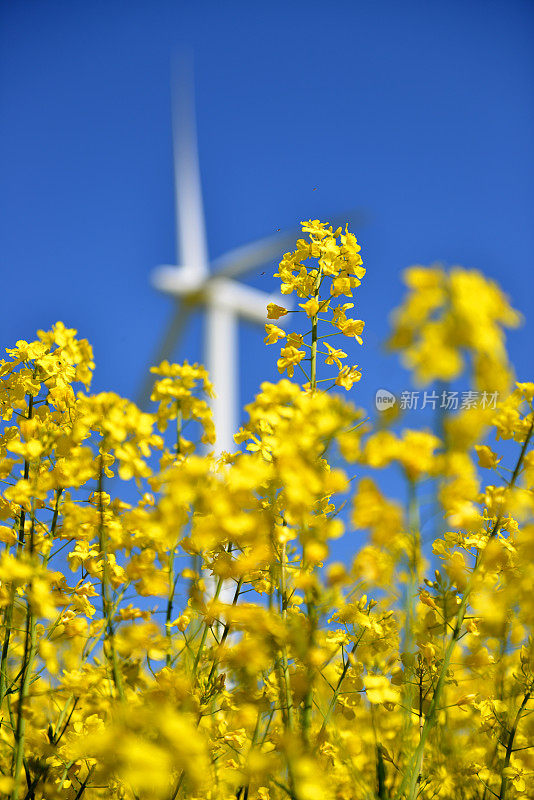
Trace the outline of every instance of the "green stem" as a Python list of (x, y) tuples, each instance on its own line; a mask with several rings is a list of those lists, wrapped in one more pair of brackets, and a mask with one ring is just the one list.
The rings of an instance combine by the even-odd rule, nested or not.
[[(168, 642), (168, 649), (166, 655), (166, 666), (170, 666), (172, 662), (172, 646), (173, 640), (171, 624), (174, 601), (174, 596), (176, 589), (175, 567), (174, 564), (176, 543), (169, 553), (168, 564), (168, 570), (169, 592), (167, 600), (165, 629)], [(176, 432), (176, 443), (175, 448), (177, 458), (181, 450), (181, 437), (183, 420), (180, 400), (176, 402), (177, 409)]]
[(26, 629), (23, 662), (23, 668), (19, 693), (15, 734), (15, 744), (13, 758), (13, 776), (14, 782), (10, 800), (19, 800), (19, 785), (24, 756), (25, 724), (24, 707), (25, 701), (28, 696), (36, 650), (36, 629), (35, 620), (29, 600), (28, 602), (26, 617)]
[[(4, 613), (4, 638), (0, 662), (0, 708), (6, 692), (8, 679), (7, 672), (7, 663), (13, 618), (14, 588), (11, 586), (9, 602)], [(17, 553), (20, 553), (24, 546), (24, 534), (26, 513), (24, 507), (21, 506), (17, 542)], [(28, 395), (28, 410), (27, 419), (31, 419), (33, 415), (34, 400), (32, 395)], [(24, 462), (24, 479), (28, 481), (30, 464), (27, 458)]]
[(10, 598), (9, 603), (5, 610), (4, 619), (4, 637), (0, 665), (0, 709), (3, 702), (7, 689), (8, 684), (7, 663), (9, 651), (10, 638), (13, 618), (14, 588), (10, 589)]
[[(230, 622), (226, 622), (219, 644), (219, 649), (223, 647), (229, 634), (231, 626)], [(242, 576), (238, 581), (232, 602), (232, 606), (236, 605), (238, 601), (244, 579)], [(217, 659), (214, 659), (208, 678), (206, 691), (209, 692), (214, 674), (217, 667)]]
[[(312, 317), (311, 334), (311, 356), (310, 379), (310, 387), (312, 391), (315, 391), (317, 383), (317, 378), (316, 374), (317, 370), (317, 353), (318, 331), (318, 312)], [(322, 269), (319, 269), (315, 280), (313, 297), (318, 300), (321, 280)]]
[[(312, 664), (308, 663), (306, 669), (306, 690), (304, 698), (302, 717), (302, 735), (303, 743), (305, 748), (309, 748), (309, 738), (312, 720), (313, 698), (313, 687), (316, 670)], [(315, 647), (316, 632), (318, 623), (317, 606), (314, 596), (309, 594), (306, 606), (309, 626), (308, 649), (308, 657)]]
[(335, 689), (325, 716), (317, 737), (317, 745), (321, 744), (325, 732), (335, 708), (336, 703), (342, 687), (343, 682), (350, 666), (350, 656), (353, 656), (365, 633), (365, 629), (363, 629), (358, 639), (354, 643), (349, 655), (347, 658), (341, 674), (336, 685)]
[(169, 553), (168, 564), (168, 572), (169, 592), (167, 600), (165, 628), (167, 641), (168, 641), (168, 647), (165, 659), (167, 668), (172, 664), (172, 649), (173, 639), (171, 626), (175, 591), (176, 587), (176, 582), (174, 568), (174, 546)]
[(82, 783), (81, 783), (79, 788), (74, 799), (75, 800), (80, 800), (85, 790), (95, 768), (94, 764), (90, 769), (86, 777)]
[[(416, 610), (416, 600), (419, 583), (420, 573), (421, 547), (419, 507), (417, 497), (417, 487), (415, 481), (408, 479), (408, 528), (410, 536), (410, 543), (411, 551), (408, 555), (408, 565), (409, 575), (406, 588), (405, 610), (406, 616), (403, 649), (408, 657), (413, 656), (412, 650), (414, 646), (414, 633)], [(403, 705), (406, 711), (404, 720), (403, 739), (407, 740), (407, 731), (412, 727), (413, 679), (415, 673), (414, 666), (406, 659), (406, 680), (403, 691)]]
[[(281, 661), (281, 666), (283, 693), (283, 700), (282, 707), (285, 712), (285, 720), (287, 731), (291, 734), (293, 726), (293, 707), (290, 683), (287, 650), (285, 644), (282, 648)], [(285, 624), (287, 617), (287, 598), (286, 575), (286, 545), (284, 541), (282, 545), (280, 580), (280, 588), (281, 600), (282, 618)]]
[(410, 576), (407, 590), (406, 607), (406, 613), (407, 619), (405, 635), (405, 649), (409, 652), (413, 646), (414, 640), (415, 611), (417, 591), (419, 586), (421, 554), (420, 526), (419, 509), (417, 497), (416, 485), (415, 481), (409, 479), (408, 524), (409, 530), (411, 537), (411, 552), (409, 558), (409, 572)]
[(113, 683), (121, 701), (125, 700), (124, 690), (115, 643), (113, 620), (113, 604), (110, 594), (107, 546), (104, 519), (103, 494), (103, 467), (101, 456), (98, 483), (100, 520), (99, 521), (99, 546), (102, 557), (102, 576), (101, 585), (103, 613), (106, 623), (104, 645), (105, 655), (112, 672)]
[(532, 686), (525, 693), (521, 704), (516, 714), (510, 731), (506, 748), (505, 757), (503, 765), (503, 769), (499, 794), (499, 800), (506, 800), (507, 791), (509, 779), (507, 777), (504, 773), (504, 771), (509, 765), (515, 737), (522, 714), (530, 698), (532, 691)]
[[(200, 661), (205, 645), (210, 626), (207, 620), (204, 624), (201, 640), (195, 658), (193, 666), (193, 682), (196, 678), (196, 677)], [(213, 598), (213, 602), (217, 601), (221, 592), (224, 580), (221, 576), (217, 581), (215, 593)], [(228, 549), (229, 553), (231, 550), (231, 544)]]
[[(279, 662), (281, 666), (280, 687), (280, 702), (284, 727), (287, 733), (292, 737), (294, 721), (293, 703), (290, 683), (288, 653), (285, 643), (281, 649), (281, 656)], [(282, 545), (280, 563), (280, 591), (281, 613), (284, 624), (287, 619), (287, 603), (288, 605), (286, 566), (287, 558), (285, 541)], [(290, 789), (288, 793), (292, 800), (298, 800), (295, 784), (293, 767), (290, 756), (286, 754), (286, 762)]]

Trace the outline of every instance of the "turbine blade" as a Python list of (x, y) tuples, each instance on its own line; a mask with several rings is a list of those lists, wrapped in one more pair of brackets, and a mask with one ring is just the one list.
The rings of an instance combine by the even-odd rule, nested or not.
[(174, 74), (172, 90), (172, 122), (177, 250), (178, 264), (194, 269), (200, 278), (208, 273), (208, 256), (198, 155), (194, 94), (194, 83), (191, 57), (187, 59), (182, 54)]
[(225, 278), (216, 276), (208, 283), (206, 289), (206, 297), (209, 308), (213, 307), (223, 309), (241, 318), (262, 324), (267, 322), (267, 305), (271, 302), (283, 303), (283, 299), (281, 295), (274, 293), (268, 293), (242, 283)]
[(230, 278), (237, 277), (253, 270), (258, 267), (275, 260), (281, 260), (284, 253), (289, 251), (295, 244), (296, 240), (301, 234), (300, 230), (296, 228), (280, 234), (267, 237), (233, 249), (213, 261), (213, 272), (218, 276)]
[(146, 371), (146, 375), (137, 398), (137, 404), (141, 409), (147, 410), (153, 385), (157, 376), (149, 371), (149, 367), (154, 366), (158, 366), (163, 360), (171, 360), (176, 346), (184, 329), (188, 322), (192, 312), (192, 308), (180, 302), (176, 302), (168, 325), (163, 338), (151, 361)]

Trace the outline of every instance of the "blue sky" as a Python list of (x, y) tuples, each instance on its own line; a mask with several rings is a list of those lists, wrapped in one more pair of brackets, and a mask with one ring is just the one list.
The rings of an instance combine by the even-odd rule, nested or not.
[[(520, 379), (533, 377), (534, 220), (534, 6), (525, 0), (333, 2), (181, 2), (9, 0), (0, 11), (0, 138), (1, 178), (0, 248), (3, 297), (0, 333), (3, 348), (60, 319), (93, 342), (97, 363), (94, 390), (112, 390), (134, 398), (171, 311), (170, 301), (149, 287), (151, 268), (175, 260), (170, 109), (170, 81), (172, 56), (186, 45), (194, 55), (200, 157), (210, 252), (214, 257), (235, 246), (311, 217), (325, 220), (358, 208), (364, 213), (357, 230), (368, 272), (358, 296), (358, 313), (367, 323), (364, 347), (354, 352), (365, 376), (350, 394), (355, 403), (371, 406), (376, 388), (406, 389), (407, 377), (381, 349), (390, 309), (401, 299), (401, 270), (410, 264), (440, 261), (477, 268), (498, 280), (527, 319), (524, 327), (509, 337)], [(241, 332), (242, 401), (250, 401), (263, 379), (276, 379), (276, 349), (262, 346), (263, 332), (244, 326)], [(200, 328), (197, 320), (175, 356), (201, 359)], [(275, 286), (270, 265), (251, 282), (269, 290)]]

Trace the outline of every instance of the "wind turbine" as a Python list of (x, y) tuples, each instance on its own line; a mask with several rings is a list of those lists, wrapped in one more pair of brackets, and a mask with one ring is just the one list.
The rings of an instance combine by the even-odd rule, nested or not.
[[(240, 318), (264, 325), (267, 318), (267, 303), (276, 301), (289, 309), (293, 306), (289, 298), (263, 292), (234, 279), (276, 259), (293, 247), (301, 232), (296, 229), (273, 235), (235, 248), (210, 262), (207, 245), (198, 155), (191, 68), (184, 69), (182, 63), (181, 78), (173, 86), (172, 128), (173, 142), (177, 265), (163, 265), (156, 268), (151, 277), (154, 288), (174, 298), (174, 308), (170, 321), (152, 362), (158, 364), (165, 359), (170, 360), (181, 335), (194, 311), (203, 307), (206, 317), (203, 360), (213, 382), (217, 396), (212, 402), (212, 406), (217, 437), (216, 453), (233, 450), (233, 436), (238, 426), (238, 324)], [(149, 373), (142, 390), (139, 404), (146, 408), (154, 380)]]
[[(217, 396), (212, 402), (217, 439), (216, 452), (232, 450), (233, 436), (237, 429), (238, 345), (238, 323), (240, 318), (259, 324), (266, 323), (268, 302), (283, 302), (280, 296), (266, 293), (239, 282), (236, 278), (281, 255), (295, 242), (295, 232), (272, 236), (237, 248), (216, 259), (210, 264), (207, 245), (196, 139), (196, 129), (191, 81), (182, 80), (175, 85), (173, 95), (173, 151), (178, 265), (161, 265), (152, 272), (152, 283), (155, 288), (173, 298), (175, 305), (169, 324), (154, 358), (156, 365), (166, 359), (170, 360), (179, 339), (193, 312), (199, 308), (204, 308), (206, 320), (204, 343), (204, 361), (214, 385)], [(142, 390), (141, 405), (146, 406), (154, 379), (149, 375)]]

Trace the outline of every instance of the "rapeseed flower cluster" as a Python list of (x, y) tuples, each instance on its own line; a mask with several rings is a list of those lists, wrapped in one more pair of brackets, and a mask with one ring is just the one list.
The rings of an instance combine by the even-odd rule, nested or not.
[[(288, 295), (295, 291), (305, 302), (298, 304), (310, 322), (309, 343), (304, 335), (297, 333), (287, 333), (274, 324), (267, 324), (265, 343), (272, 344), (283, 338), (285, 339), (277, 365), (280, 373), (287, 371), (289, 378), (293, 377), (295, 366), (299, 366), (302, 372), (308, 379), (305, 386), (315, 389), (318, 381), (316, 372), (318, 354), (325, 356), (325, 363), (336, 367), (338, 371), (333, 383), (350, 391), (355, 382), (360, 380), (361, 374), (357, 366), (344, 364), (347, 354), (340, 348), (335, 348), (323, 340), (330, 336), (343, 335), (362, 343), (363, 321), (347, 317), (347, 311), (355, 307), (353, 303), (341, 303), (339, 299), (345, 296), (351, 298), (353, 289), (359, 286), (366, 271), (360, 254), (361, 248), (355, 236), (346, 229), (344, 233), (316, 220), (302, 223), (302, 231), (308, 234), (309, 241), (302, 239), (297, 240), (295, 252), (286, 253), (275, 276), (281, 278), (281, 292)], [(275, 320), (289, 313), (284, 307), (271, 303), (268, 307), (268, 318)], [(337, 331), (319, 337), (319, 323), (327, 322)], [(310, 361), (309, 373), (301, 366), (303, 361)], [(324, 378), (318, 380), (331, 383), (332, 378)], [(320, 345), (327, 350), (319, 350)]]
[[(408, 297), (395, 316), (391, 344), (420, 383), (451, 381), (463, 373), (472, 386), (502, 392), (496, 408), (472, 408), (438, 415), (435, 431), (399, 428), (393, 414), (377, 424), (333, 388), (351, 389), (361, 374), (344, 351), (325, 340), (336, 334), (360, 344), (364, 323), (349, 316), (352, 296), (365, 273), (355, 235), (308, 220), (294, 252), (285, 254), (278, 269), (283, 294), (297, 293), (307, 333), (287, 333), (269, 322), (266, 343), (284, 340), (278, 362), (279, 383), (263, 383), (236, 438), (236, 451), (216, 458), (211, 448), (216, 437), (208, 401), (214, 391), (202, 365), (163, 363), (155, 368), (151, 413), (112, 393), (88, 394), (94, 365), (91, 346), (60, 322), (33, 342), (18, 341), (0, 364), (0, 615), (0, 797), (12, 800), (362, 800), (490, 800), (526, 800), (534, 795), (534, 508), (534, 382), (512, 383), (502, 330), (520, 320), (498, 288), (474, 271), (414, 268), (407, 273)], [(386, 496), (382, 474), (397, 469), (406, 490), (406, 502)], [(352, 538), (350, 563), (332, 561), (332, 543), (344, 535)], [(271, 303), (268, 316), (273, 322), (291, 312)]]

